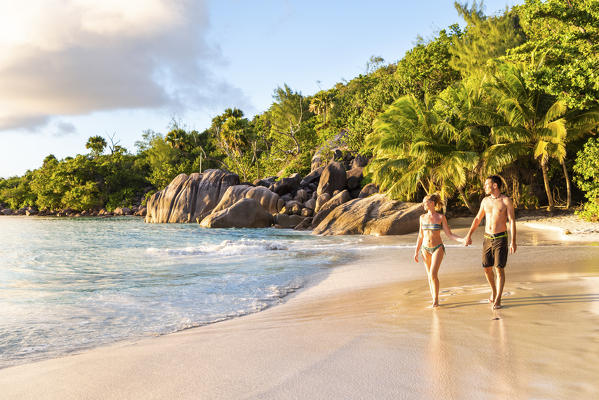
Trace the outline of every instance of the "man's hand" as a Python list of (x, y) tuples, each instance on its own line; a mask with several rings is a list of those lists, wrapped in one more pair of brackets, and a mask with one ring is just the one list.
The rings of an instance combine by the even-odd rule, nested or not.
[(472, 244), (472, 240), (470, 236), (467, 236), (464, 240), (464, 246), (467, 246)]
[(517, 244), (515, 242), (511, 242), (510, 247), (510, 254), (514, 254), (516, 252), (517, 248)]

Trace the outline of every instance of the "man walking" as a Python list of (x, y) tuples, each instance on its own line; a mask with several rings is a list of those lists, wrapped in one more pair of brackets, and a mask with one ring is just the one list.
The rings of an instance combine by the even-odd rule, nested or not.
[(512, 200), (501, 193), (502, 181), (499, 176), (494, 175), (487, 178), (484, 184), (484, 188), (486, 196), (481, 203), (480, 209), (473, 222), (465, 238), (465, 245), (472, 244), (471, 236), (485, 217), (485, 228), (482, 258), (482, 266), (492, 291), (489, 301), (494, 309), (501, 309), (501, 300), (505, 279), (504, 269), (507, 263), (508, 251), (508, 242), (507, 223), (511, 234), (511, 239), (509, 247), (509, 253), (514, 254), (517, 248), (516, 241), (516, 227), (514, 209)]

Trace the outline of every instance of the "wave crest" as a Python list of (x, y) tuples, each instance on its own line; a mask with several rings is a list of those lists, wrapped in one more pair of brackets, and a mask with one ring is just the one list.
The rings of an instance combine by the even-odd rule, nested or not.
[(180, 248), (163, 248), (165, 249), (151, 247), (146, 249), (147, 252), (153, 254), (177, 256), (217, 255), (222, 256), (250, 255), (262, 253), (268, 251), (281, 251), (288, 250), (288, 247), (271, 241), (263, 240), (243, 239), (239, 241), (224, 240), (217, 244), (208, 244), (196, 246), (191, 246)]

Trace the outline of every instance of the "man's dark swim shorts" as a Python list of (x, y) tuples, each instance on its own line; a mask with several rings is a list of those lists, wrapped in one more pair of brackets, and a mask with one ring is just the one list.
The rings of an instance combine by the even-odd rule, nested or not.
[(491, 234), (485, 233), (484, 235), (482, 259), (482, 267), (493, 267), (505, 268), (507, 262), (508, 252), (508, 237), (507, 232), (500, 232), (502, 233)]

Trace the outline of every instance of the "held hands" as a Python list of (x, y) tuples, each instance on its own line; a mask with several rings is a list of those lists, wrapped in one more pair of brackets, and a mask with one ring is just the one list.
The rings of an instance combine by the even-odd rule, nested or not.
[(463, 242), (464, 246), (468, 246), (472, 244), (472, 240), (470, 236), (466, 236), (463, 240)]

